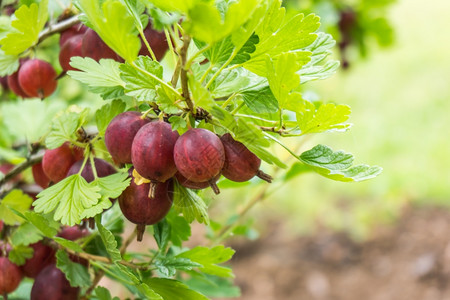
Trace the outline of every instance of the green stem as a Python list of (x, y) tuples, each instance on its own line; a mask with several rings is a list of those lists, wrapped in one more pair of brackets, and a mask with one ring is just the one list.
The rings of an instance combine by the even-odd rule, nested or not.
[(246, 104), (243, 102), (239, 104), (231, 113), (233, 115), (234, 115)]
[(168, 44), (170, 52), (171, 52), (174, 59), (174, 65), (178, 64), (177, 63), (177, 58), (176, 60), (177, 55), (173, 46), (171, 37), (169, 31), (165, 28), (164, 27), (164, 31), (166, 39), (166, 40)]
[(229, 58), (220, 68), (213, 76), (209, 81), (206, 86), (206, 88), (210, 88), (209, 87), (220, 74), (232, 61), (237, 54), (239, 52), (235, 49), (232, 54)]
[(94, 156), (93, 156), (91, 151), (90, 150), (89, 156), (91, 167), (94, 177), (94, 180), (98, 179), (98, 176), (97, 171), (95, 165)]
[(222, 105), (221, 107), (224, 108), (226, 108), (231, 101), (238, 95), (237, 93), (233, 93)]
[(90, 157), (90, 153), (86, 156), (85, 156), (81, 167), (78, 173), (78, 175), (82, 176), (81, 175), (81, 174), (86, 164), (89, 157)]
[(242, 114), (235, 114), (236, 117), (241, 117), (253, 119), (269, 123), (274, 124), (278, 123), (277, 121), (269, 120), (259, 117), (250, 115)]
[(211, 63), (205, 72), (202, 76), (200, 80), (201, 84), (202, 83), (206, 80), (207, 75), (209, 74), (213, 67), (213, 66)]
[(151, 47), (148, 42), (142, 29), (138, 29), (140, 35), (151, 56), (154, 61), (157, 61), (156, 57)]
[(106, 273), (112, 277), (113, 277), (119, 281), (127, 285), (129, 285), (133, 286), (135, 284), (132, 282), (127, 281), (122, 278), (118, 276), (114, 273), (112, 272), (102, 264), (91, 261), (90, 264), (102, 270)]
[(186, 68), (189, 69), (194, 60), (201, 54), (209, 50), (212, 46), (213, 45), (207, 45), (198, 51), (188, 60), (186, 64)]

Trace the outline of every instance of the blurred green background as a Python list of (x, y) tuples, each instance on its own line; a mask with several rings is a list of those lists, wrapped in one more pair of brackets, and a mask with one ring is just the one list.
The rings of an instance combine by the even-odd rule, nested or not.
[[(412, 205), (432, 205), (447, 206), (450, 202), (450, 27), (450, 1), (438, 0), (425, 3), (418, 0), (399, 0), (387, 9), (387, 16), (395, 32), (395, 43), (388, 48), (380, 48), (373, 39), (368, 45), (370, 52), (368, 57), (361, 59), (357, 53), (351, 53), (352, 64), (348, 71), (341, 70), (331, 78), (322, 81), (306, 84), (324, 101), (350, 105), (352, 109), (350, 121), (354, 126), (346, 133), (326, 133), (309, 138), (302, 149), (306, 150), (318, 143), (329, 145), (335, 150), (343, 150), (355, 154), (356, 162), (382, 166), (385, 170), (379, 177), (365, 182), (355, 183), (334, 182), (311, 173), (300, 175), (273, 193), (250, 213), (257, 223), (262, 219), (274, 219), (283, 218), (283, 222), (289, 222), (292, 232), (308, 232), (318, 225), (348, 231), (356, 238), (365, 238), (376, 225), (395, 221), (404, 207)], [(256, 191), (250, 192), (244, 188), (236, 191), (227, 191), (221, 198), (231, 199), (234, 206), (242, 207)], [(216, 204), (216, 216), (221, 219), (225, 204)], [(284, 150), (276, 150), (284, 157)]]

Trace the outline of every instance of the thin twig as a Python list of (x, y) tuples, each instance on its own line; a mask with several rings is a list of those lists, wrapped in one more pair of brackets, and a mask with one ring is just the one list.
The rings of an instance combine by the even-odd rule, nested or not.
[(189, 36), (184, 36), (183, 39), (183, 46), (180, 51), (181, 63), (181, 69), (180, 76), (181, 80), (182, 94), (185, 101), (191, 113), (195, 113), (194, 108), (194, 106), (190, 97), (189, 89), (188, 84), (187, 71), (186, 67), (187, 59), (187, 54), (189, 46), (191, 40)]
[(80, 15), (76, 15), (74, 16), (69, 18), (55, 24), (51, 25), (40, 32), (38, 40), (38, 44), (50, 36), (56, 33), (61, 32), (79, 23), (80, 23), (79, 16)]
[(0, 187), (4, 185), (7, 181), (13, 178), (31, 166), (42, 161), (43, 155), (44, 154), (38, 154), (40, 155), (33, 156), (28, 159), (24, 162), (18, 165), (13, 169), (9, 172), (1, 179), (0, 180)]

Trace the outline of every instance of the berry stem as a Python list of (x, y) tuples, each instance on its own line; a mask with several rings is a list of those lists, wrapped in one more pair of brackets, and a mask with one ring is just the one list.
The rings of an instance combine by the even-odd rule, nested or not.
[(210, 179), (208, 182), (213, 191), (216, 195), (220, 194), (220, 190), (217, 185), (214, 181), (213, 179)]
[(157, 182), (153, 181), (151, 181), (150, 184), (149, 188), (149, 192), (148, 197), (153, 199), (155, 197), (156, 191)]
[(273, 177), (269, 175), (260, 170), (258, 170), (256, 176), (269, 183), (272, 183)]
[(145, 224), (138, 224), (136, 227), (137, 237), (137, 241), (140, 242), (143, 240), (143, 236), (145, 232), (145, 226), (146, 228)]

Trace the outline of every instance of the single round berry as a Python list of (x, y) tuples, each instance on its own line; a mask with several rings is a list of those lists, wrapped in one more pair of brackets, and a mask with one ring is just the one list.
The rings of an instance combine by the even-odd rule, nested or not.
[[(71, 226), (63, 227), (63, 229), (59, 232), (57, 236), (68, 240), (74, 241), (86, 236), (90, 233), (87, 229), (84, 229), (79, 226), (75, 225), (76, 226)], [(89, 261), (85, 259), (75, 255), (69, 254), (69, 257), (73, 262), (81, 264), (87, 267), (89, 265)]]
[(156, 185), (154, 197), (149, 198), (150, 184), (146, 183), (139, 185), (136, 184), (131, 174), (133, 170), (130, 170), (130, 175), (132, 178), (130, 185), (123, 192), (118, 199), (121, 210), (124, 215), (128, 220), (137, 225), (138, 235), (138, 241), (142, 240), (146, 225), (150, 225), (155, 224), (162, 220), (167, 214), (172, 206), (173, 194), (173, 182), (169, 180), (163, 183), (157, 183)]
[(196, 128), (186, 131), (177, 141), (174, 150), (174, 158), (177, 169), (184, 177), (194, 182), (209, 182), (215, 193), (220, 192), (212, 179), (216, 177), (221, 171), (223, 167), (225, 159), (225, 154), (223, 145), (219, 138), (212, 132), (208, 130), (200, 128)]
[(131, 153), (132, 162), (137, 172), (143, 177), (156, 182), (164, 182), (175, 175), (177, 171), (174, 160), (174, 147), (179, 136), (178, 132), (172, 130), (170, 124), (162, 121), (156, 121), (144, 125), (137, 133), (133, 141)]
[(149, 122), (149, 119), (141, 119), (141, 113), (134, 111), (129, 111), (117, 115), (109, 124), (105, 133), (105, 144), (113, 160), (117, 164), (126, 164), (132, 163), (131, 154), (131, 149), (134, 138), (140, 128)]
[(53, 93), (56, 89), (57, 85), (56, 77), (56, 73), (52, 65), (42, 60), (36, 59), (31, 59), (23, 63), (19, 70), (18, 79), (19, 84), (23, 91), (30, 97), (36, 97), (43, 98), (47, 97)]
[(72, 287), (62, 271), (61, 271), (53, 264), (52, 264), (45, 267), (38, 275), (35, 280), (31, 290), (31, 295), (30, 300), (78, 300), (79, 288)]
[(62, 68), (66, 72), (70, 70), (77, 70), (70, 65), (70, 61), (72, 57), (78, 56), (82, 56), (82, 52), (81, 49), (82, 45), (83, 37), (82, 35), (75, 35), (66, 41), (61, 48), (59, 55), (59, 61)]
[(27, 98), (29, 97), (21, 87), (19, 83), (18, 78), (19, 71), (16, 72), (12, 74), (7, 77), (7, 82), (9, 87), (13, 92), (15, 94), (23, 98)]
[(67, 142), (57, 148), (48, 150), (45, 151), (42, 161), (42, 167), (45, 174), (53, 183), (57, 183), (66, 177), (67, 173), (71, 167), (79, 158), (80, 152), (79, 148), (73, 147)]
[(271, 183), (271, 177), (259, 170), (261, 160), (254, 154), (243, 144), (233, 139), (231, 135), (227, 133), (220, 138), (225, 150), (225, 162), (221, 173), (227, 178), (236, 182), (242, 182), (252, 179), (255, 175)]
[(44, 189), (48, 187), (50, 182), (50, 180), (46, 175), (44, 171), (42, 166), (42, 162), (35, 164), (32, 167), (32, 174), (36, 184), (37, 184), (40, 186)]
[(0, 295), (8, 294), (16, 290), (22, 279), (22, 274), (20, 268), (16, 265), (11, 262), (7, 257), (2, 256), (0, 259)]
[(45, 245), (41, 242), (38, 242), (30, 245), (34, 251), (32, 257), (26, 260), (25, 264), (21, 266), (22, 271), (24, 275), (31, 278), (35, 278), (41, 271), (43, 269), (48, 265), (55, 262), (55, 251), (50, 247)]
[(65, 30), (61, 33), (59, 43), (61, 48), (69, 39), (70, 39), (75, 36), (84, 34), (88, 28), (88, 27), (82, 24), (76, 24)]
[(120, 61), (120, 59), (116, 53), (107, 45), (106, 45), (94, 30), (88, 28), (83, 36), (82, 48), (82, 57), (89, 57), (97, 61), (101, 59), (108, 59), (106, 58), (117, 60), (115, 61)]
[[(115, 168), (109, 163), (102, 159), (94, 158), (94, 163), (98, 178), (99, 177), (105, 177), (113, 174), (117, 172)], [(88, 183), (91, 182), (95, 179), (94, 175), (90, 161), (88, 161), (84, 167), (83, 172), (82, 170), (81, 175)], [(79, 160), (72, 165), (67, 173), (67, 177), (74, 174), (77, 174), (80, 170), (84, 160)]]

